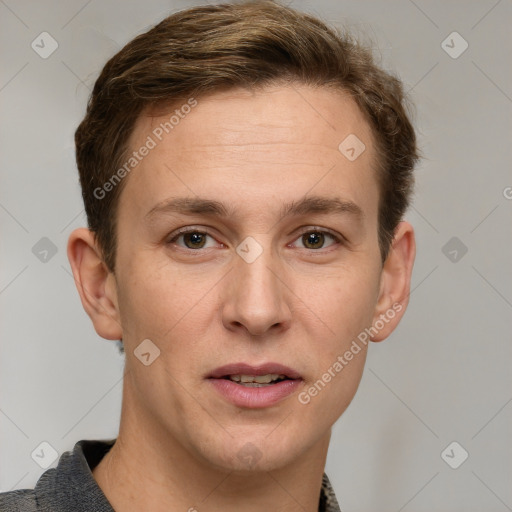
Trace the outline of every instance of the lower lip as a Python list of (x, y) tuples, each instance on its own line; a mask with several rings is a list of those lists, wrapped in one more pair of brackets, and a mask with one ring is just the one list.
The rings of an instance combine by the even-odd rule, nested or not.
[(257, 387), (247, 387), (236, 383), (228, 379), (220, 378), (210, 378), (209, 380), (218, 392), (235, 405), (239, 407), (252, 408), (265, 408), (273, 405), (295, 392), (301, 383), (301, 379), (285, 380), (267, 386)]

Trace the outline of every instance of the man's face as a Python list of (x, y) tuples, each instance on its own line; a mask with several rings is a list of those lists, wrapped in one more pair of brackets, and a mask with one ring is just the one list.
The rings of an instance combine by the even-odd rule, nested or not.
[[(270, 469), (284, 466), (329, 439), (330, 428), (351, 402), (361, 378), (366, 354), (365, 346), (307, 403), (304, 394), (345, 354), (358, 334), (375, 322), (382, 267), (378, 242), (378, 188), (375, 170), (375, 147), (371, 132), (356, 104), (344, 93), (295, 85), (269, 88), (261, 92), (235, 90), (200, 98), (192, 111), (158, 142), (154, 130), (171, 116), (140, 117), (129, 143), (133, 151), (143, 146), (149, 135), (158, 143), (130, 174), (120, 198), (118, 213), (116, 271), (117, 297), (126, 354), (128, 401), (147, 431), (181, 445), (195, 460), (231, 469), (244, 467), (244, 453), (253, 451), (261, 467)], [(240, 362), (256, 367), (276, 362), (296, 372), (296, 381), (259, 387), (211, 378), (217, 368)], [(210, 207), (180, 211), (175, 207), (160, 208), (168, 201), (185, 199), (222, 203), (227, 215)], [(351, 162), (337, 147), (352, 133), (367, 147), (359, 157)], [(159, 348), (161, 354), (146, 367), (133, 352), (147, 338)], [(311, 197), (325, 199), (290, 209)], [(329, 201), (341, 201), (341, 208), (325, 208)], [(274, 385), (283, 391), (268, 391)], [(183, 228), (193, 233), (178, 233)]]

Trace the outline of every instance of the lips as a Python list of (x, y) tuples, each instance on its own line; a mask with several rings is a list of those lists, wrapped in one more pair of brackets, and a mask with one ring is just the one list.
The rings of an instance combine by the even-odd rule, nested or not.
[(273, 363), (271, 362), (256, 366), (244, 363), (236, 363), (225, 365), (214, 370), (206, 378), (218, 379), (225, 378), (229, 378), (232, 376), (250, 376), (279, 375), (291, 380), (301, 379), (301, 375), (296, 371), (288, 367), (278, 363)]
[(302, 385), (303, 379), (297, 371), (278, 363), (267, 363), (256, 366), (244, 363), (235, 363), (219, 367), (206, 376), (206, 380), (214, 391), (224, 399), (239, 408), (252, 409), (262, 409), (276, 406), (291, 395), (297, 392)]

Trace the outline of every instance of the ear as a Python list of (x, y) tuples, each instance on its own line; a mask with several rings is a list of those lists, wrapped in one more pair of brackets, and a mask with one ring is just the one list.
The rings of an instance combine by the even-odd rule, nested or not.
[(80, 228), (73, 231), (68, 239), (67, 254), (72, 270), (76, 286), (84, 309), (91, 319), (98, 335), (106, 339), (113, 340), (122, 339), (122, 331), (118, 306), (116, 283), (114, 274), (109, 271), (103, 260), (93, 232), (86, 228)]
[(372, 332), (371, 340), (377, 342), (386, 339), (397, 326), (406, 310), (409, 301), (411, 277), (416, 251), (414, 232), (413, 228), (408, 222), (402, 221), (397, 225), (390, 250), (382, 269), (379, 296), (374, 315), (371, 332)]

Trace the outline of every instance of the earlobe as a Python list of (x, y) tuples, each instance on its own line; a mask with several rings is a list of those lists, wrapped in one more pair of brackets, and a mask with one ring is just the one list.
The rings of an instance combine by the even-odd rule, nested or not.
[(403, 221), (397, 226), (392, 244), (381, 273), (380, 290), (373, 321), (371, 340), (377, 342), (386, 339), (397, 326), (406, 310), (409, 300), (411, 276), (416, 252), (414, 232), (413, 227), (407, 222)]
[(68, 239), (67, 253), (75, 282), (84, 309), (91, 319), (98, 335), (106, 339), (115, 340), (122, 338), (122, 334), (114, 276), (107, 268), (101, 257), (93, 232), (86, 228), (80, 228), (73, 231)]

